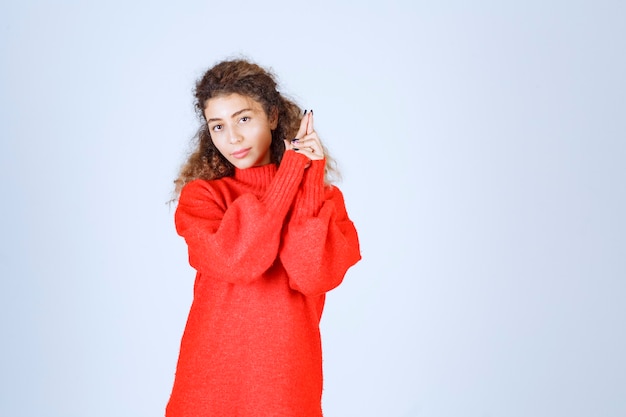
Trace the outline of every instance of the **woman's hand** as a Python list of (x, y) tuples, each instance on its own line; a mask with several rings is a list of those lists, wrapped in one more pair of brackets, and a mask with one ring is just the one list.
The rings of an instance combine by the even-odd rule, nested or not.
[(303, 116), (299, 130), (297, 133), (295, 138), (290, 141), (285, 140), (285, 145), (287, 150), (291, 149), (298, 153), (303, 154), (312, 160), (321, 160), (325, 157), (321, 142), (313, 126), (313, 110)]

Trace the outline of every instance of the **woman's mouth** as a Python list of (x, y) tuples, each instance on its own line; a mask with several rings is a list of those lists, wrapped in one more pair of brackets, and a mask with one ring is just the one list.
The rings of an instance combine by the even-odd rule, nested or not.
[(246, 149), (241, 149), (236, 151), (230, 154), (234, 157), (234, 158), (239, 159), (243, 158), (248, 154), (251, 149), (252, 148), (244, 148)]

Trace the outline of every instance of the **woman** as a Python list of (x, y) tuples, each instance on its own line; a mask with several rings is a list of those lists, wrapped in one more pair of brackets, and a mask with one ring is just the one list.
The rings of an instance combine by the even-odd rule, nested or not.
[(321, 416), (322, 358), (319, 324), (327, 292), (340, 284), (348, 268), (361, 259), (357, 233), (347, 214), (341, 192), (326, 179), (333, 173), (331, 161), (314, 128), (313, 111), (303, 114), (296, 105), (281, 95), (271, 74), (257, 65), (243, 60), (223, 61), (209, 69), (195, 86), (196, 107), (202, 118), (197, 147), (183, 167), (176, 182), (176, 192), (180, 194), (175, 216), (176, 229), (188, 244), (190, 264), (197, 270), (193, 301), (183, 336), (173, 389), (166, 411), (167, 417), (190, 416)]

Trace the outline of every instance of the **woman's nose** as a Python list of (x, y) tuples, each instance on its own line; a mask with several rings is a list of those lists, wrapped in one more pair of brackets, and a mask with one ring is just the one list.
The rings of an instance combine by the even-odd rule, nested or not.
[(229, 141), (231, 144), (235, 144), (241, 142), (242, 140), (243, 139), (241, 135), (236, 129), (232, 129), (229, 133)]

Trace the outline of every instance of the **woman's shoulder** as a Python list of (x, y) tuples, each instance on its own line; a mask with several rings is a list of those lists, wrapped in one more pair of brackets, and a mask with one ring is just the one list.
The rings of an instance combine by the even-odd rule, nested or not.
[(209, 180), (203, 179), (196, 179), (189, 182), (182, 188), (179, 200), (179, 203), (196, 200), (209, 200), (222, 199), (219, 197), (229, 192), (229, 189), (233, 187), (231, 186), (232, 179), (229, 177)]
[(193, 194), (206, 192), (214, 188), (214, 184), (215, 180), (195, 179), (182, 186), (181, 195), (182, 199), (184, 195)]
[(210, 179), (195, 179), (189, 182), (182, 188), (181, 193), (187, 189), (189, 191), (209, 190), (213, 190), (225, 187), (230, 187), (234, 186), (236, 182), (234, 178), (230, 176), (220, 177), (222, 178)]

